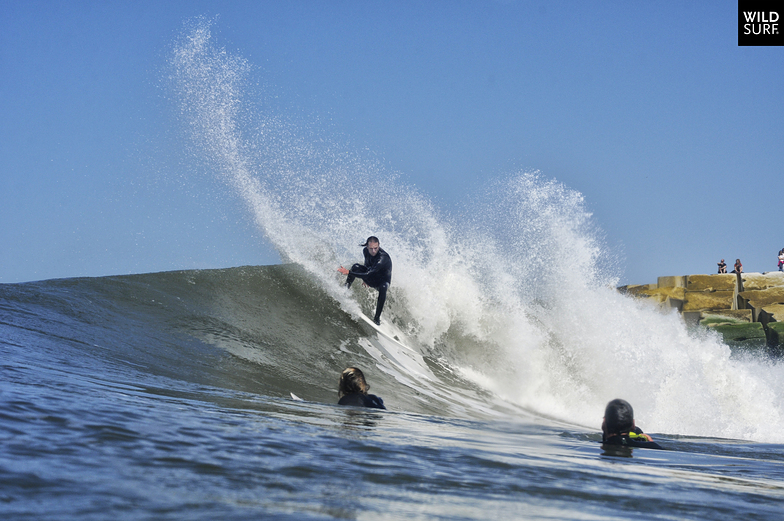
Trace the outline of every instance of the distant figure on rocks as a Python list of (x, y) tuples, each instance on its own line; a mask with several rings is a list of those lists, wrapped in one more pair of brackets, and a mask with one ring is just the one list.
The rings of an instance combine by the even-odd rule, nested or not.
[(626, 401), (621, 399), (616, 399), (609, 402), (606, 407), (604, 418), (602, 424), (602, 429), (603, 433), (602, 440), (603, 445), (608, 446), (620, 446), (659, 449), (663, 449), (658, 443), (654, 442), (650, 436), (644, 433), (640, 428), (635, 426), (634, 415), (632, 406)]
[(380, 325), (380, 317), (384, 307), (387, 291), (391, 284), (392, 264), (391, 258), (380, 246), (379, 238), (371, 235), (363, 245), (364, 264), (354, 264), (350, 271), (341, 266), (337, 270), (344, 275), (348, 275), (345, 284), (349, 289), (355, 278), (360, 278), (368, 286), (374, 288), (379, 292), (374, 319), (375, 324)]
[(361, 370), (355, 367), (348, 367), (341, 374), (339, 384), (339, 405), (348, 405), (382, 409), (386, 409), (382, 399), (376, 395), (368, 394), (369, 387)]
[(726, 264), (723, 258), (718, 264), (718, 273), (721, 274), (726, 274)]
[(783, 249), (779, 252), (778, 259), (778, 271), (784, 271), (784, 249)]
[(740, 259), (736, 259), (736, 262), (735, 262), (733, 271), (730, 273), (734, 273), (738, 274), (743, 273), (743, 267), (741, 262)]

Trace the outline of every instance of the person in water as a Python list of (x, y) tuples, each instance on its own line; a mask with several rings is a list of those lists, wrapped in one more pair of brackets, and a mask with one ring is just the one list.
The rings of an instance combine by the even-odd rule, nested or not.
[(348, 405), (382, 409), (386, 409), (382, 399), (376, 395), (368, 394), (369, 387), (361, 370), (355, 367), (349, 367), (341, 373), (338, 392), (339, 398), (338, 405)]
[(726, 274), (726, 264), (723, 258), (722, 260), (718, 263), (718, 274)]
[(363, 279), (364, 284), (375, 289), (379, 292), (374, 319), (375, 324), (380, 325), (380, 317), (383, 310), (388, 289), (391, 283), (392, 263), (390, 256), (380, 246), (379, 238), (371, 235), (363, 245), (364, 265), (355, 263), (349, 271), (342, 266), (337, 270), (347, 277), (345, 284), (349, 289), (355, 278)]
[(660, 445), (652, 440), (650, 436), (644, 433), (640, 428), (635, 426), (634, 415), (632, 406), (626, 401), (621, 399), (614, 399), (607, 404), (602, 425), (603, 436), (602, 437), (602, 442), (604, 446), (617, 445), (631, 447), (662, 449)]

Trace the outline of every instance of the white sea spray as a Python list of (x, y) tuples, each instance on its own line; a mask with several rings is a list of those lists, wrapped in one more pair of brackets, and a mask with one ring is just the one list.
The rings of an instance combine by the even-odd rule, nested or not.
[(639, 423), (646, 431), (784, 442), (784, 365), (759, 357), (736, 358), (716, 336), (689, 331), (675, 312), (665, 313), (648, 304), (617, 293), (611, 258), (581, 194), (538, 172), (518, 172), (490, 183), (485, 194), (477, 194), (463, 218), (449, 218), (418, 190), (404, 184), (378, 162), (346, 146), (301, 130), (280, 116), (267, 113), (248, 79), (254, 70), (248, 62), (213, 43), (209, 21), (199, 20), (189, 25), (172, 53), (172, 78), (184, 118), (199, 152), (245, 203), (259, 228), (285, 259), (303, 266), (343, 308), (353, 313), (372, 303), (375, 293), (344, 292), (335, 268), (360, 260), (360, 242), (375, 234), (394, 260), (393, 283), (384, 319), (393, 321), (435, 357), (445, 358), (452, 367), (503, 399), (544, 415), (598, 428), (606, 402), (619, 396), (632, 402)]

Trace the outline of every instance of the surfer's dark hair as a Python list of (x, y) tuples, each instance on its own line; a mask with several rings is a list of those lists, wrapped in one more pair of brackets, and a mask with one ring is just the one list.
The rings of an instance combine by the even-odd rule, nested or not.
[(367, 243), (375, 243), (380, 244), (380, 243), (379, 239), (375, 236), (369, 236), (365, 243), (360, 245), (361, 246), (365, 247), (369, 244)]
[(349, 367), (342, 372), (340, 377), (338, 394), (340, 398), (348, 394), (367, 394), (370, 387), (367, 383), (361, 370), (355, 367)]
[(608, 403), (606, 407), (604, 419), (607, 433), (614, 434), (626, 433), (633, 429), (634, 425), (634, 415), (632, 406), (626, 401), (622, 399), (614, 399)]

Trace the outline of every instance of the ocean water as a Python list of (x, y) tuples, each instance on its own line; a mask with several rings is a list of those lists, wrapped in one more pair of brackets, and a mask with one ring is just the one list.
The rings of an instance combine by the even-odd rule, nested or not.
[[(537, 172), (516, 172), (490, 183), (458, 212), (447, 213), (371, 159), (295, 126), (288, 118), (269, 112), (252, 80), (253, 64), (215, 44), (208, 21), (190, 21), (171, 48), (168, 79), (196, 160), (230, 190), (286, 262), (280, 265), (0, 284), (0, 518), (15, 519), (779, 519), (784, 508), (784, 366), (779, 358), (733, 352), (712, 333), (687, 328), (677, 313), (666, 313), (615, 292), (614, 260), (581, 194)], [(361, 241), (376, 234), (394, 261), (393, 283), (383, 318), (386, 328), (404, 347), (379, 334), (358, 317), (372, 313), (376, 294), (358, 284), (346, 291), (335, 267), (359, 261)], [(605, 403), (620, 396), (633, 403), (638, 424), (668, 450), (605, 451), (599, 433)], [(339, 371), (352, 364), (363, 369), (374, 393), (384, 398), (387, 412), (336, 406)]]
[[(473, 371), (465, 372), (444, 346), (429, 347), (407, 339), (422, 355), (420, 366), (410, 366), (408, 355), (348, 312), (297, 264), (98, 278), (70, 279), (0, 286), (0, 349), (3, 357), (0, 390), (0, 515), (5, 519), (493, 519), (777, 519), (784, 506), (784, 445), (776, 443), (698, 435), (684, 431), (650, 429), (652, 414), (637, 415), (641, 423), (667, 450), (604, 451), (600, 443), (601, 404), (591, 410), (590, 424), (538, 413), (481, 385)], [(364, 368), (373, 392), (385, 398), (387, 412), (336, 406), (338, 373), (349, 364)], [(362, 300), (362, 288), (345, 298)], [(636, 405), (644, 411), (651, 406), (641, 400)], [(683, 409), (686, 418), (700, 413)]]

